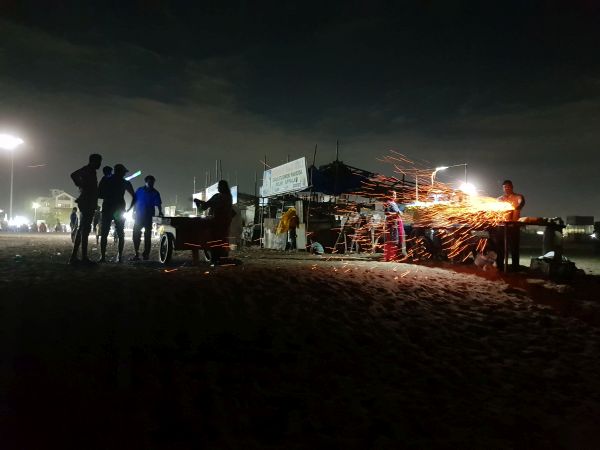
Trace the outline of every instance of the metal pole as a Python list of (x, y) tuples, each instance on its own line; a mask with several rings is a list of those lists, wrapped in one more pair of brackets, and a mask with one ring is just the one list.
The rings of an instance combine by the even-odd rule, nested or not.
[(13, 193), (14, 171), (14, 150), (11, 150), (11, 171), (10, 192), (9, 213), (9, 220), (13, 220)]
[(504, 273), (508, 273), (508, 222), (505, 222), (504, 225)]
[[(196, 193), (196, 178), (194, 175), (193, 180), (193, 197)], [(197, 208), (195, 203), (193, 200), (192, 204), (194, 205), (193, 208), (195, 212), (195, 216), (197, 216)]]
[(415, 172), (415, 180), (416, 198), (416, 202), (420, 201), (419, 200), (418, 182), (418, 172)]

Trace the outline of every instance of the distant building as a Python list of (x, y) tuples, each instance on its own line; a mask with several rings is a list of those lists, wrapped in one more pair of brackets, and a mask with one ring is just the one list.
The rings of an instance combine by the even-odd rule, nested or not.
[(566, 226), (563, 232), (565, 239), (576, 241), (581, 241), (590, 239), (591, 234), (594, 232), (594, 216), (567, 216), (566, 222)]
[(37, 210), (37, 218), (46, 222), (48, 225), (53, 227), (58, 219), (61, 224), (68, 224), (70, 215), (73, 207), (77, 207), (77, 204), (75, 203), (76, 197), (60, 189), (51, 189), (49, 197), (39, 197), (33, 200), (41, 206)]

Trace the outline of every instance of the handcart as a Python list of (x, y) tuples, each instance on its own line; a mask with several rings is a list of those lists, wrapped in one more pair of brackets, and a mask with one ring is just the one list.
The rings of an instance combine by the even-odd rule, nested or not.
[(155, 217), (153, 221), (157, 224), (160, 242), (159, 249), (159, 259), (161, 263), (167, 264), (171, 261), (174, 250), (191, 250), (194, 264), (199, 263), (201, 254), (207, 261), (210, 260), (211, 232), (210, 221), (205, 218), (199, 217)]

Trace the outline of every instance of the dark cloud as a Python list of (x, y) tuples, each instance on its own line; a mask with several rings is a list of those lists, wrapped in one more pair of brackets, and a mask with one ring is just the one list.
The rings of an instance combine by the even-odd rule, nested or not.
[[(490, 7), (487, 3), (430, 1), (398, 4), (389, 9), (376, 6), (280, 5), (263, 11), (247, 1), (234, 5), (166, 6), (149, 2), (92, 7), (83, 3), (59, 2), (51, 7), (14, 3), (0, 26), (0, 126), (24, 134), (28, 143), (17, 160), (20, 205), (51, 186), (71, 189), (67, 173), (84, 162), (87, 154), (97, 150), (110, 162), (125, 162), (130, 168), (155, 173), (166, 198), (187, 197), (194, 176), (201, 180), (217, 158), (223, 160), (225, 172), (237, 177), (244, 190), (251, 191), (264, 154), (274, 164), (311, 153), (315, 143), (319, 144), (318, 162), (325, 163), (335, 156), (335, 139), (342, 141), (342, 157), (348, 164), (386, 171), (376, 160), (391, 148), (434, 165), (468, 162), (473, 180), (495, 195), (500, 180), (510, 177), (529, 198), (527, 214), (551, 215), (573, 213), (600, 215), (600, 200), (595, 184), (600, 112), (600, 65), (596, 49), (598, 8), (587, 2), (502, 2)], [(34, 171), (25, 165), (40, 162), (49, 164)], [(0, 183), (7, 183), (7, 170), (0, 170)], [(0, 202), (7, 196), (1, 189)]]

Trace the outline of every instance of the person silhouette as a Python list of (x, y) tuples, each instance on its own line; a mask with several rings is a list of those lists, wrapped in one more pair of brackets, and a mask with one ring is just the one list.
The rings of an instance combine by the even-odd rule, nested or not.
[(99, 241), (101, 226), (101, 210), (100, 206), (98, 206), (95, 211), (94, 213), (92, 226), (96, 236), (96, 245), (100, 244), (99, 243)]
[(100, 241), (101, 251), (101, 257), (99, 262), (106, 262), (106, 255), (107, 239), (113, 220), (115, 225), (115, 230), (118, 237), (118, 251), (116, 259), (119, 263), (123, 261), (124, 240), (125, 210), (126, 205), (124, 195), (126, 191), (131, 195), (133, 204), (135, 196), (131, 183), (124, 178), (128, 170), (121, 164), (114, 165), (114, 173), (111, 177), (103, 179), (99, 187), (98, 197), (103, 199), (101, 225), (101, 237)]
[(151, 248), (152, 228), (152, 219), (155, 214), (155, 209), (157, 206), (160, 217), (163, 215), (160, 193), (154, 188), (155, 180), (155, 176), (149, 175), (144, 178), (145, 186), (141, 187), (136, 190), (134, 200), (130, 208), (134, 207), (135, 214), (134, 216), (133, 239), (135, 254), (130, 260), (137, 261), (140, 259), (139, 254), (139, 250), (141, 242), (141, 230), (144, 229), (144, 251), (142, 255), (144, 260), (148, 260)]
[[(93, 264), (88, 257), (88, 239), (91, 229), (94, 212), (97, 206), (98, 198), (98, 186), (96, 172), (100, 167), (102, 160), (101, 154), (91, 154), (87, 165), (79, 169), (71, 174), (71, 178), (76, 186), (79, 188), (80, 194), (76, 201), (79, 207), (80, 212), (79, 225), (76, 232), (74, 242), (72, 253), (69, 259), (69, 264), (75, 265), (81, 262), (88, 265)], [(77, 257), (80, 245), (82, 257), (81, 261)]]
[(77, 207), (73, 207), (72, 211), (70, 215), (70, 222), (71, 240), (74, 244), (75, 241), (78, 225), (79, 220), (77, 212)]
[(497, 198), (499, 201), (506, 202), (512, 205), (513, 210), (507, 211), (504, 225), (495, 229), (495, 238), (497, 258), (497, 266), (500, 271), (504, 271), (505, 253), (504, 249), (505, 245), (504, 240), (506, 235), (507, 240), (506, 245), (511, 258), (511, 269), (517, 273), (520, 269), (520, 226), (518, 222), (521, 215), (521, 211), (525, 205), (525, 197), (521, 194), (515, 193), (512, 180), (504, 180), (502, 184), (503, 191), (503, 195)]
[(210, 250), (211, 256), (211, 266), (217, 266), (227, 255), (228, 246), (227, 239), (229, 233), (229, 229), (233, 215), (232, 205), (233, 203), (232, 196), (227, 180), (220, 180), (218, 184), (218, 193), (213, 195), (208, 201), (202, 201), (198, 199), (193, 199), (198, 209), (203, 210), (210, 209), (210, 224), (213, 243)]

